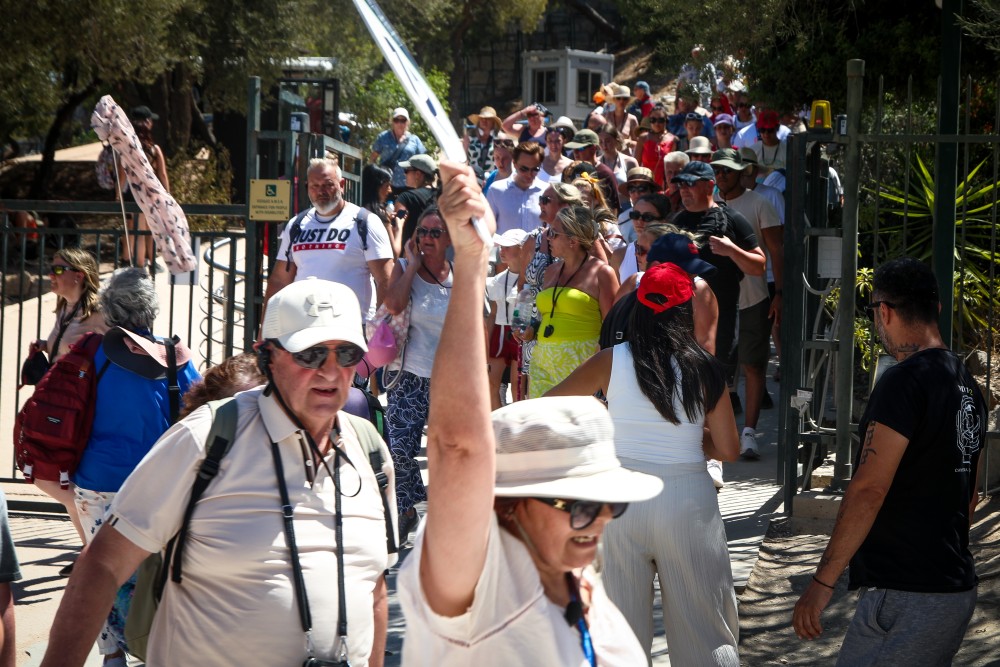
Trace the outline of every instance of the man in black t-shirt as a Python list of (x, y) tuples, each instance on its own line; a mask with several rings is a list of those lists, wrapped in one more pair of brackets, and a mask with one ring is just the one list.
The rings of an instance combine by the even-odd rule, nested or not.
[(976, 603), (977, 578), (968, 544), (972, 514), (978, 501), (977, 484), (980, 453), (985, 444), (986, 408), (981, 392), (959, 358), (944, 345), (937, 324), (940, 307), (935, 277), (928, 267), (913, 258), (902, 258), (885, 263), (874, 274), (870, 312), (884, 350), (898, 361), (877, 381), (860, 424), (862, 443), (833, 533), (814, 577), (794, 609), (793, 625), (800, 638), (813, 639), (821, 634), (820, 614), (830, 601), (836, 582), (850, 562), (849, 589), (863, 588), (837, 664), (950, 664), (962, 641)]
[[(715, 174), (711, 166), (705, 162), (691, 161), (671, 181), (678, 184), (683, 209), (671, 220), (677, 227), (697, 235), (700, 247), (700, 258), (715, 267), (716, 272), (705, 278), (717, 298), (718, 318), (715, 340), (715, 356), (725, 367), (728, 381), (732, 382), (736, 363), (736, 341), (740, 288), (740, 282), (745, 274), (760, 276), (765, 272), (766, 260), (750, 224), (740, 213), (714, 200)], [(720, 489), (724, 486), (721, 462), (709, 459), (708, 470), (716, 488)]]
[(713, 275), (706, 278), (718, 301), (719, 317), (716, 335), (716, 357), (724, 364), (731, 375), (735, 361), (733, 354), (737, 328), (737, 315), (739, 304), (740, 282), (745, 274), (760, 276), (765, 272), (766, 260), (752, 227), (745, 217), (731, 208), (720, 204), (713, 199), (715, 175), (711, 165), (699, 162), (690, 162), (671, 181), (679, 185), (683, 208), (672, 221), (677, 227), (698, 235), (701, 248), (699, 257), (718, 269)]

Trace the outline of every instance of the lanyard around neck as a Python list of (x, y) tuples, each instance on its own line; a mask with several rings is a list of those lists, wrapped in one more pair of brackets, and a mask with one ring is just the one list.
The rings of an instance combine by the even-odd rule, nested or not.
[(570, 602), (566, 609), (565, 618), (568, 624), (576, 627), (580, 634), (581, 640), (581, 647), (590, 667), (597, 667), (597, 661), (592, 639), (583, 611), (583, 606), (580, 599), (576, 579), (572, 572), (567, 572), (565, 576), (570, 598)]
[[(312, 620), (304, 578), (294, 531), (294, 509), (290, 501), (280, 452), (277, 443), (272, 440), (271, 445), (272, 454), (282, 506), (283, 525), (293, 570), (293, 581), (302, 629), (306, 636), (307, 655), (311, 658), (314, 654), (314, 647), (312, 639)], [(338, 428), (333, 446), (334, 454), (335, 531), (338, 586), (338, 638), (336, 646), (336, 660), (346, 664), (349, 658), (347, 643), (347, 614), (345, 584), (343, 542), (343, 525), (340, 472), (340, 459), (342, 455), (350, 465), (350, 461), (341, 450), (342, 440)], [(309, 433), (304, 431), (311, 450), (318, 451)]]

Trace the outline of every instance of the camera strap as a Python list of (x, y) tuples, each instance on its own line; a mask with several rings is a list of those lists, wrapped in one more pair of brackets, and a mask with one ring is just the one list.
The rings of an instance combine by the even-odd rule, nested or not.
[[(277, 443), (271, 441), (272, 454), (282, 505), (283, 526), (289, 550), (293, 572), (293, 579), (301, 625), (306, 637), (306, 646), (309, 659), (314, 656), (314, 647), (312, 639), (312, 622), (307, 593), (294, 532), (293, 518), (294, 510), (290, 501), (281, 457)], [(341, 444), (340, 431), (336, 428), (336, 438), (333, 444), (334, 454), (335, 518), (336, 552), (338, 575), (338, 636), (336, 652), (336, 660), (343, 664), (348, 664), (347, 635), (347, 619), (343, 543), (343, 519), (340, 486), (340, 470)], [(305, 433), (311, 448), (315, 448), (309, 435)]]

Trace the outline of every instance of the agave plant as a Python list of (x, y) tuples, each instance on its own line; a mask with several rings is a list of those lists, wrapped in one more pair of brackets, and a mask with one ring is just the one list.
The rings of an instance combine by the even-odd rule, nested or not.
[[(957, 270), (954, 277), (955, 325), (963, 345), (968, 348), (980, 347), (991, 335), (995, 339), (997, 331), (990, 331), (990, 325), (996, 327), (997, 295), (1000, 290), (1000, 278), (995, 269), (997, 236), (993, 219), (1000, 214), (997, 209), (997, 182), (974, 183), (977, 175), (988, 161), (984, 160), (973, 168), (956, 188), (955, 201), (957, 214), (955, 258)], [(933, 221), (935, 197), (934, 177), (920, 156), (916, 153), (912, 170), (914, 176), (907, 191), (882, 183), (877, 195), (893, 205), (882, 210), (886, 221), (879, 229), (879, 241), (889, 257), (899, 254), (905, 254), (923, 260), (930, 260), (933, 250)]]

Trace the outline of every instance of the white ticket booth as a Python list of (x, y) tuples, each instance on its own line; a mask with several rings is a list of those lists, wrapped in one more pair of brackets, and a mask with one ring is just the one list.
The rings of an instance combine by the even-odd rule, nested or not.
[(523, 73), (522, 98), (525, 104), (539, 102), (548, 108), (555, 118), (562, 115), (569, 116), (578, 126), (595, 106), (591, 97), (602, 84), (611, 83), (614, 75), (614, 55), (566, 48), (555, 50), (525, 52), (523, 59)]

